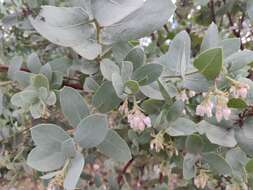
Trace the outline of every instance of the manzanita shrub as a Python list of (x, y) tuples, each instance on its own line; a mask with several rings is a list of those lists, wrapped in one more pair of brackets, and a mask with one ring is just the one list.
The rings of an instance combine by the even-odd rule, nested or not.
[[(60, 188), (68, 190), (81, 189), (168, 189), (250, 190), (253, 186), (253, 87), (251, 66), (253, 62), (253, 31), (251, 23), (253, 22), (253, 0), (179, 0), (175, 2), (168, 0), (74, 0), (70, 1), (58, 0), (13, 0), (1, 2), (1, 49), (0, 116), (1, 143), (0, 172), (4, 180), (16, 180), (31, 168), (35, 170), (33, 177), (39, 177), (44, 181), (49, 190), (54, 190)], [(87, 170), (91, 165), (93, 169)], [(98, 172), (103, 167), (103, 172)]]

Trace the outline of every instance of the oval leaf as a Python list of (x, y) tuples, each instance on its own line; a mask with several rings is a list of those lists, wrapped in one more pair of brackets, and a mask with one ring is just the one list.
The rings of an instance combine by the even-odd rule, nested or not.
[(75, 141), (79, 143), (81, 147), (86, 148), (91, 148), (96, 146), (100, 144), (105, 138), (108, 132), (108, 122), (106, 116), (107, 115), (95, 114), (93, 115), (91, 115), (82, 120), (77, 127), (74, 136)]
[(147, 64), (137, 69), (133, 74), (133, 79), (139, 82), (140, 85), (144, 86), (149, 84), (157, 80), (161, 74), (163, 70), (163, 69), (162, 65), (158, 64)]
[(216, 48), (214, 49), (210, 49), (205, 51), (198, 56), (194, 61), (194, 65), (199, 71), (202, 74), (209, 80), (213, 80), (218, 77), (222, 68), (223, 62), (223, 52), (222, 48)]
[(64, 188), (67, 190), (73, 190), (75, 189), (81, 175), (85, 162), (84, 158), (82, 154), (78, 152), (75, 157), (75, 158), (71, 160), (70, 165), (68, 169), (67, 173), (64, 180)]
[(224, 158), (219, 155), (215, 153), (207, 153), (203, 155), (203, 158), (205, 162), (207, 162), (213, 171), (220, 175), (228, 175), (232, 173), (232, 169), (229, 165)]
[(92, 102), (92, 103), (100, 112), (105, 113), (110, 111), (115, 108), (120, 104), (122, 100), (118, 97), (111, 82), (107, 81), (100, 86), (93, 97)]
[(39, 171), (46, 172), (47, 172), (59, 169), (62, 167), (65, 162), (65, 158), (66, 159), (63, 153), (62, 152), (58, 152), (53, 148), (42, 149), (39, 147), (35, 147), (29, 154), (27, 160), (27, 164), (31, 167)]
[(68, 87), (64, 87), (62, 91), (60, 93), (60, 100), (61, 108), (65, 117), (66, 117), (72, 126), (75, 127), (79, 124), (81, 120), (89, 115), (89, 110), (88, 106), (84, 100), (84, 99), (77, 91), (72, 88)]
[(110, 129), (106, 137), (102, 143), (98, 146), (99, 151), (116, 161), (120, 162), (124, 162), (128, 161), (132, 158), (130, 149), (129, 148), (127, 144), (115, 131), (111, 130)]

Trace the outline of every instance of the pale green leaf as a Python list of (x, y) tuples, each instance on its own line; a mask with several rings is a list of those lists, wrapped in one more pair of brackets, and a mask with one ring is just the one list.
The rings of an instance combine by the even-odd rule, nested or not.
[(223, 63), (223, 52), (222, 48), (217, 48), (213, 49), (210, 49), (203, 52), (194, 60), (194, 65), (199, 71), (202, 74), (209, 80), (213, 80), (218, 77), (221, 71)]

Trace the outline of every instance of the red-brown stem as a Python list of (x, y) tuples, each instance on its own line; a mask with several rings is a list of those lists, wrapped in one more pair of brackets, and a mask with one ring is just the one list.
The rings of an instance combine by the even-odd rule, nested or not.
[(160, 171), (159, 178), (159, 183), (162, 184), (164, 179), (163, 173), (161, 172)]
[(134, 158), (132, 158), (132, 159), (128, 161), (118, 176), (117, 179), (118, 184), (120, 185), (124, 175), (125, 175), (126, 172), (129, 167), (130, 167), (134, 160)]
[[(78, 90), (83, 90), (83, 86), (79, 83), (69, 83), (69, 80), (73, 80), (70, 78), (68, 77), (64, 77), (65, 81), (63, 82), (63, 86), (68, 86)], [(0, 72), (7, 72), (9, 68), (9, 66), (7, 65), (0, 64)], [(21, 71), (30, 72), (30, 70), (26, 68), (23, 67), (20, 69)], [(76, 79), (73, 79), (74, 80), (76, 81)]]

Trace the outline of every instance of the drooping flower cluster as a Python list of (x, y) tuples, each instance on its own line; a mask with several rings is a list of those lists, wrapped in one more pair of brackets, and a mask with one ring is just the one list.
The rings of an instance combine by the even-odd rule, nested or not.
[(121, 106), (120, 105), (119, 111), (122, 115), (127, 117), (130, 127), (136, 131), (145, 131), (143, 130), (147, 127), (151, 127), (151, 121), (150, 117), (149, 117), (144, 114), (136, 103), (135, 104), (132, 110), (129, 111), (128, 105), (128, 101), (127, 98)]
[(228, 120), (230, 115), (231, 115), (231, 110), (232, 109), (228, 108), (227, 104), (229, 100), (228, 101), (228, 97), (220, 95), (216, 97), (216, 111), (215, 115), (218, 122), (220, 122), (222, 119), (223, 118), (226, 120)]
[(138, 108), (135, 108), (129, 112), (128, 117), (128, 121), (129, 123), (131, 128), (136, 131), (145, 131), (143, 130), (147, 127), (151, 127), (151, 121), (150, 117), (144, 115)]
[[(223, 118), (226, 120), (228, 120), (230, 115), (231, 115), (231, 109), (227, 107), (228, 100), (229, 100), (227, 95), (224, 93), (217, 93), (219, 94), (215, 96), (216, 100), (215, 109), (215, 116), (217, 121), (220, 122)], [(196, 115), (202, 116), (202, 117), (206, 115), (209, 118), (213, 116), (213, 111), (214, 105), (210, 99), (209, 95), (207, 95), (204, 100), (201, 104), (197, 106), (196, 111)]]
[(176, 98), (178, 99), (176, 100), (180, 100), (184, 102), (187, 102), (189, 99), (190, 98), (194, 97), (196, 94), (196, 92), (191, 90), (190, 90), (186, 92), (186, 90), (182, 90), (177, 96)]
[(230, 91), (235, 98), (246, 98), (249, 90), (250, 88), (250, 86), (249, 85), (245, 83), (246, 84), (239, 82), (235, 83), (234, 84), (230, 89)]
[(229, 91), (230, 93), (220, 91), (220, 90), (215, 87), (214, 91), (209, 92), (207, 93), (209, 94), (205, 95), (205, 99), (201, 104), (197, 106), (196, 111), (196, 115), (203, 116), (207, 115), (207, 117), (212, 117), (212, 111), (214, 107), (211, 101), (210, 100), (210, 96), (212, 95), (214, 96), (216, 100), (215, 107), (215, 116), (217, 121), (219, 122), (223, 119), (228, 120), (231, 114), (231, 110), (227, 105), (229, 100), (229, 96), (233, 96), (235, 98), (246, 98), (250, 89), (250, 87), (248, 84), (240, 82), (231, 78), (228, 76), (225, 77), (229, 80), (230, 84), (231, 82), (231, 87)]
[(212, 114), (213, 104), (209, 98), (208, 98), (204, 100), (201, 104), (197, 106), (196, 111), (196, 115), (202, 116), (202, 117), (206, 115), (208, 116), (206, 117), (212, 117)]

